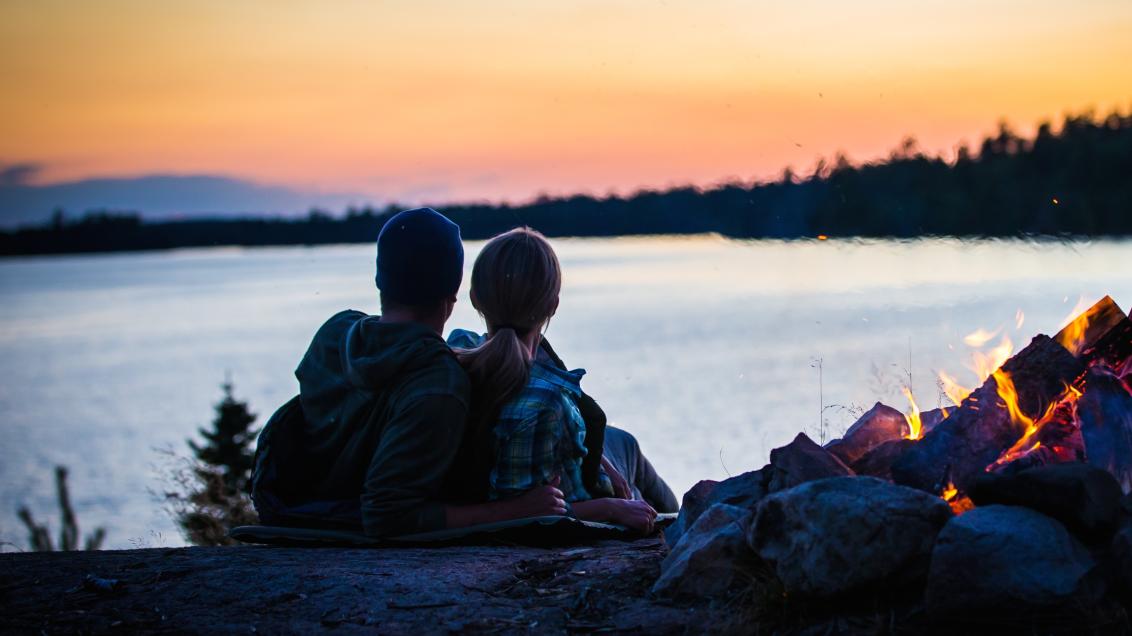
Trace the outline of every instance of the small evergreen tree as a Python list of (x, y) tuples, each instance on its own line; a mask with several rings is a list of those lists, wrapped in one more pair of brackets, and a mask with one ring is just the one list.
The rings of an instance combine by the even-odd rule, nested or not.
[(198, 429), (205, 442), (202, 446), (191, 440), (187, 442), (198, 459), (206, 465), (216, 467), (222, 472), (225, 486), (234, 493), (246, 491), (254, 459), (254, 452), (250, 447), (258, 432), (250, 428), (257, 416), (249, 412), (246, 402), (236, 401), (233, 395), (233, 385), (229, 378), (222, 385), (225, 397), (215, 406), (216, 414), (212, 430)]
[(216, 415), (211, 429), (199, 428), (203, 443), (187, 440), (196, 460), (189, 460), (188, 465), (174, 474), (175, 489), (164, 494), (187, 540), (196, 545), (229, 545), (234, 542), (226, 536), (230, 527), (257, 523), (257, 518), (248, 494), (254, 459), (252, 444), (259, 433), (251, 427), (257, 417), (249, 411), (246, 403), (235, 399), (231, 380), (227, 379), (221, 386), (225, 396), (215, 405)]

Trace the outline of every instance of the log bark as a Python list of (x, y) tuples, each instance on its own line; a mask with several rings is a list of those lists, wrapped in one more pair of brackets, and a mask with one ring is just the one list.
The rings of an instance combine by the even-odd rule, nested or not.
[(1086, 375), (1083, 394), (1078, 403), (1078, 416), (1085, 447), (1085, 455), (1088, 463), (1106, 470), (1116, 478), (1125, 494), (1132, 492), (1132, 390), (1127, 381), (1121, 379), (1103, 367), (1093, 367)]
[(1083, 349), (1080, 358), (1090, 365), (1105, 365), (1119, 372), (1132, 363), (1132, 320), (1125, 317), (1094, 343)]
[[(1101, 338), (1122, 321), (1127, 319), (1124, 313), (1110, 296), (1106, 296), (1080, 315), (1076, 317), (1052, 339), (1069, 349), (1071, 353), (1078, 355), (1098, 342)], [(1082, 333), (1075, 335), (1078, 327), (1077, 323), (1082, 320), (1088, 320)]]

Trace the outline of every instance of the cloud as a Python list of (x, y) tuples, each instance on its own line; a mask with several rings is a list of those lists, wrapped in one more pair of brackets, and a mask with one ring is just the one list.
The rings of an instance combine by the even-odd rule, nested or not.
[(32, 163), (19, 163), (15, 164), (0, 164), (0, 187), (24, 185), (29, 183), (33, 177), (41, 171), (42, 167), (40, 164)]
[(146, 219), (204, 217), (279, 215), (300, 215), (315, 207), (338, 211), (349, 205), (361, 205), (379, 202), (373, 197), (358, 194), (317, 192), (214, 175), (149, 175), (140, 177), (91, 179), (42, 185), (28, 183), (40, 167), (34, 164), (25, 163), (0, 166), (0, 227), (45, 223), (55, 209), (63, 209), (69, 216), (76, 217), (95, 209), (138, 212)]

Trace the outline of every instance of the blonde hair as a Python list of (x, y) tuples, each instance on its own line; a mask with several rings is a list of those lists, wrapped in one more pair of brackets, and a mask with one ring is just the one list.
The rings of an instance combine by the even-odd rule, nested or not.
[(534, 330), (541, 331), (556, 311), (561, 287), (561, 267), (553, 248), (542, 234), (528, 227), (521, 227), (496, 236), (486, 243), (474, 262), (470, 288), (472, 304), (488, 326), (488, 338), (483, 344), (473, 349), (456, 351), (457, 357), (471, 379), (476, 400), (485, 411), (493, 411), (519, 392), (529, 381), (531, 354), (521, 339)]

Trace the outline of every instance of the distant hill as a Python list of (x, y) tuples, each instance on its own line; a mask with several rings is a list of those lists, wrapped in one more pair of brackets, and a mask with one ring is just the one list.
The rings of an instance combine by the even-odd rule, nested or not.
[(0, 227), (12, 228), (20, 225), (41, 224), (50, 219), (54, 210), (81, 211), (93, 208), (141, 211), (147, 220), (164, 220), (181, 217), (224, 217), (262, 215), (302, 216), (312, 207), (340, 208), (367, 200), (360, 195), (326, 194), (302, 191), (281, 186), (265, 185), (228, 177), (207, 175), (151, 175), (133, 178), (103, 178), (44, 185), (33, 185), (24, 182), (35, 166), (17, 165), (0, 172), (9, 175), (7, 179), (0, 177)]
[[(1044, 123), (1031, 140), (1017, 136), (1005, 126), (974, 149), (961, 148), (954, 162), (923, 155), (910, 140), (883, 162), (855, 166), (842, 157), (820, 164), (813, 175), (800, 179), (788, 172), (778, 181), (754, 184), (731, 184), (709, 189), (686, 188), (639, 192), (631, 196), (544, 198), (526, 205), (450, 205), (438, 207), (461, 226), (465, 239), (482, 239), (518, 225), (529, 225), (551, 236), (604, 236), (714, 232), (737, 238), (794, 238), (821, 235), (875, 237), (1065, 235), (1084, 236), (1132, 236), (1132, 115), (1112, 114), (1100, 119), (1090, 114), (1066, 117), (1059, 129)], [(144, 221), (136, 215), (101, 211), (74, 222), (61, 217), (44, 226), (0, 233), (0, 255), (174, 248), (191, 246), (315, 244), (371, 241), (398, 205), (382, 209), (349, 209), (343, 218), (316, 211), (303, 218), (251, 218), (224, 220)]]

